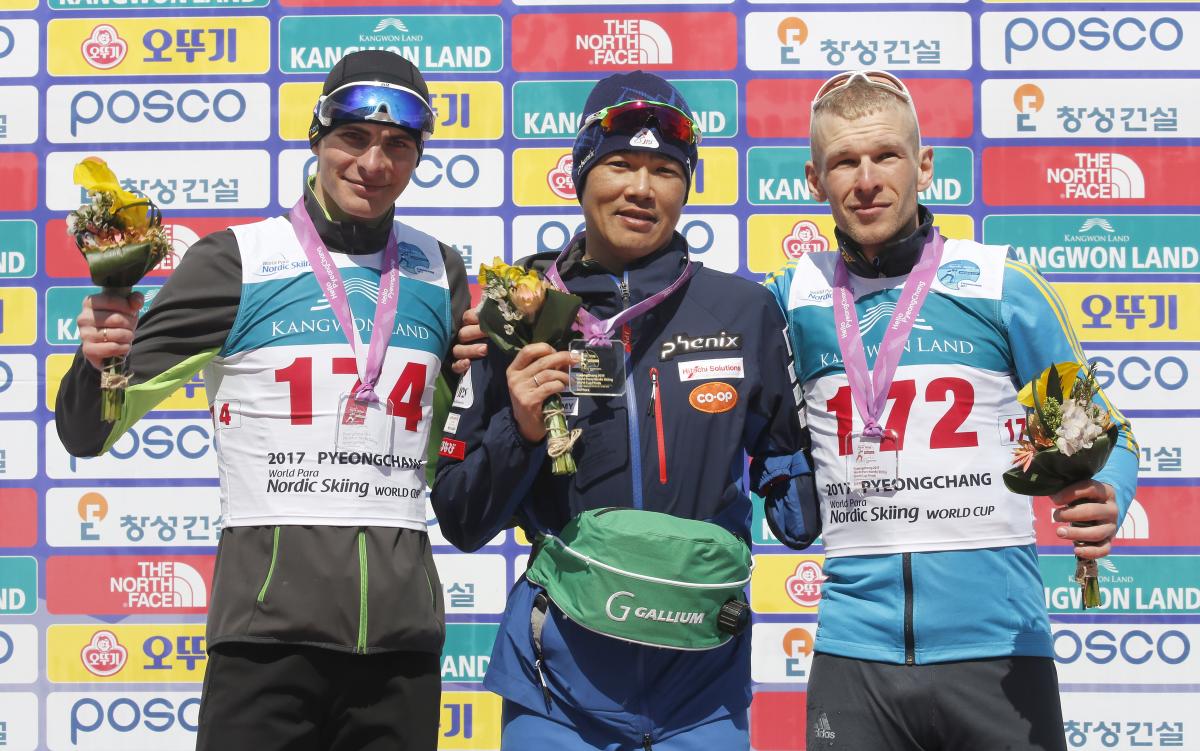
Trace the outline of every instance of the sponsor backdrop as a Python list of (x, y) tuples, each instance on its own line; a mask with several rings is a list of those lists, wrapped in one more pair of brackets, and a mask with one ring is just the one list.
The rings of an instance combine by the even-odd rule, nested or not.
[[(203, 382), (197, 378), (136, 426), (103, 459), (72, 459), (58, 441), (52, 403), (78, 338), (74, 317), (91, 286), (62, 219), (83, 197), (71, 181), (71, 167), (85, 154), (102, 154), (127, 184), (153, 197), (166, 215), (175, 251), (141, 286), (149, 300), (193, 242), (213, 230), (277, 214), (294, 201), (315, 163), (304, 137), (322, 76), (345, 51), (382, 47), (410, 57), (427, 73), (438, 114), (437, 132), (398, 209), (407, 221), (458, 247), (473, 274), (481, 261), (559, 248), (582, 225), (570, 176), (570, 145), (590, 82), (611, 71), (646, 68), (674, 80), (684, 91), (706, 136), (681, 230), (702, 263), (757, 279), (800, 255), (834, 248), (833, 223), (804, 183), (810, 100), (819, 82), (836, 70), (877, 66), (899, 72), (912, 84), (926, 141), (936, 147), (934, 184), (923, 195), (946, 234), (1012, 246), (1056, 285), (1105, 388), (1133, 420), (1141, 444), (1141, 485), (1113, 555), (1102, 567), (1102, 609), (1081, 614), (1069, 550), (1056, 542), (1045, 498), (1036, 502), (1047, 605), (1053, 616), (1069, 746), (1074, 749), (1200, 748), (1200, 441), (1194, 429), (1200, 410), (1200, 211), (1200, 2), (1127, 3), (940, 0), (925, 5), (886, 0), (849, 6), (809, 1), (446, 0), (0, 0), (0, 510), (0, 750), (191, 749), (205, 664), (204, 621), (220, 524), (211, 424)], [(759, 512), (756, 523), (753, 745), (760, 751), (803, 749), (804, 706), (823, 572), (821, 547), (795, 555), (772, 538)], [(497, 749), (499, 700), (480, 689), (507, 588), (523, 569), (528, 547), (519, 533), (505, 532), (475, 555), (458, 554), (429, 517), (450, 620), (443, 668), (442, 749)]]

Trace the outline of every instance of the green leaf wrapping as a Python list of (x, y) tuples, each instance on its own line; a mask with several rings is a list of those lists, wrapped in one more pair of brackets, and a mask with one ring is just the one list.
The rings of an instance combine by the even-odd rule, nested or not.
[(92, 283), (105, 288), (127, 288), (136, 285), (161, 260), (153, 251), (153, 245), (149, 242), (139, 242), (98, 250), (84, 251), (83, 255), (88, 265)]
[[(480, 325), (489, 338), (505, 352), (511, 355), (528, 344), (542, 342), (550, 344), (558, 349), (573, 337), (572, 328), (582, 301), (578, 296), (552, 289), (546, 291), (545, 300), (532, 325), (524, 320), (506, 321), (497, 303), (486, 296), (479, 310)], [(513, 330), (511, 334), (505, 331), (505, 325), (511, 326)]]
[(1044, 496), (1053, 494), (1074, 483), (1091, 478), (1103, 467), (1116, 444), (1118, 428), (1112, 424), (1105, 433), (1095, 439), (1091, 447), (1076, 452), (1070, 456), (1063, 455), (1057, 448), (1043, 449), (1035, 455), (1028, 471), (1018, 466), (1006, 471), (1003, 476), (1004, 485), (1012, 492), (1023, 495)]

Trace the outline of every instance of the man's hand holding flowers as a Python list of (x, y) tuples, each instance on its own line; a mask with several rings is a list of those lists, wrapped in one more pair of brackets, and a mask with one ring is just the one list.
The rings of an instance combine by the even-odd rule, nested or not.
[(1054, 520), (1065, 524), (1056, 531), (1060, 538), (1072, 540), (1078, 562), (1076, 578), (1083, 588), (1082, 599), (1084, 608), (1100, 606), (1099, 580), (1095, 560), (1108, 554), (1119, 515), (1112, 486), (1091, 479), (1104, 464), (1115, 445), (1117, 430), (1108, 412), (1093, 401), (1100, 387), (1096, 384), (1094, 367), (1085, 369), (1080, 363), (1067, 362), (1053, 365), (1021, 390), (1017, 400), (1028, 409), (1024, 433), (1014, 454), (1014, 467), (1004, 474), (1004, 483), (1013, 492), (1031, 495), (1048, 495), (1056, 505)]
[(140, 310), (144, 302), (143, 295), (138, 291), (127, 296), (108, 294), (102, 292), (85, 298), (82, 312), (76, 319), (84, 357), (96, 370), (103, 370), (107, 359), (126, 357), (130, 350)]
[[(1054, 521), (1064, 524), (1057, 529), (1058, 538), (1072, 541), (1077, 557), (1089, 560), (1102, 558), (1111, 552), (1111, 543), (1117, 531), (1118, 511), (1113, 486), (1089, 479), (1072, 484), (1049, 496), (1056, 507), (1053, 513)], [(1086, 523), (1092, 526), (1074, 526), (1079, 523)]]

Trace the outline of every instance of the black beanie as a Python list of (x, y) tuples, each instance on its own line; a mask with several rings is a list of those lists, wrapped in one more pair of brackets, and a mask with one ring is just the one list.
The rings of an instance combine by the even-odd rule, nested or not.
[[(648, 146), (627, 135), (606, 135), (597, 122), (577, 134), (573, 149), (572, 177), (578, 201), (582, 202), (587, 173), (603, 156), (614, 151), (633, 150), (650, 150), (675, 160), (684, 168), (686, 185), (685, 201), (690, 192), (691, 178), (698, 161), (698, 147), (694, 144), (677, 144), (662, 137), (657, 128), (650, 128), (654, 135)], [(580, 124), (590, 115), (608, 106), (631, 100), (644, 100), (660, 102), (671, 105), (690, 115), (692, 111), (680, 91), (666, 80), (654, 74), (636, 70), (631, 72), (614, 74), (603, 79), (596, 84), (587, 98), (581, 117)]]
[[(421, 73), (416, 66), (404, 57), (385, 50), (363, 50), (346, 54), (331, 69), (322, 87), (322, 96), (326, 96), (346, 84), (354, 82), (380, 82), (398, 85), (412, 90), (430, 104), (430, 98), (427, 85)], [(324, 126), (317, 120), (315, 109), (308, 135), (310, 146), (315, 146), (319, 140), (345, 121), (335, 121), (329, 126)], [(419, 131), (409, 128), (402, 128), (414, 136), (419, 154), (423, 149), (423, 136)]]

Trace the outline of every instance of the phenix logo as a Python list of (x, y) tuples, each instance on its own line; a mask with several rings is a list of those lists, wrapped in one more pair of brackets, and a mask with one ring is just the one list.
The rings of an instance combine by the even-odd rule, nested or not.
[(575, 39), (575, 50), (592, 51), (591, 65), (623, 65), (627, 64), (650, 65), (665, 65), (673, 63), (673, 48), (670, 36), (658, 23), (642, 19), (603, 19), (604, 33), (579, 33)]
[(1145, 179), (1139, 166), (1129, 157), (1119, 153), (1075, 153), (1075, 166), (1057, 167), (1047, 167), (1046, 172), (1047, 183), (1063, 185), (1062, 198), (1091, 200), (1098, 199), (1145, 199)]

